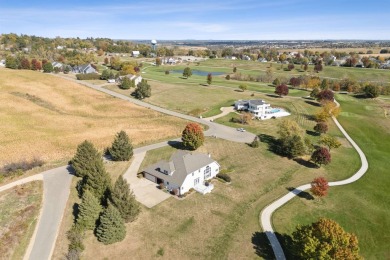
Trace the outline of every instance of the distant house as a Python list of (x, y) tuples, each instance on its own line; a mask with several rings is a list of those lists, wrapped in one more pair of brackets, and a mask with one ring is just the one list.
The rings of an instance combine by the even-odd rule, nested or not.
[(282, 117), (290, 115), (290, 113), (286, 112), (284, 109), (280, 108), (274, 108), (263, 100), (240, 100), (235, 102), (235, 110), (240, 111), (244, 110), (249, 112), (254, 115), (252, 116), (255, 118), (265, 120), (263, 119), (268, 119), (273, 118)]
[(176, 64), (176, 60), (175, 59), (171, 57), (172, 58), (165, 59), (163, 60), (163, 64), (167, 64), (172, 65)]
[(249, 61), (252, 59), (247, 55), (243, 55), (242, 58), (242, 60), (246, 60)]
[(57, 68), (62, 69), (64, 65), (62, 63), (58, 62), (53, 62), (52, 64), (53, 68)]
[(108, 79), (107, 82), (110, 83), (115, 83), (117, 81), (114, 79)]
[(121, 83), (124, 77), (126, 77), (130, 79), (132, 81), (134, 80), (135, 85), (136, 85), (142, 81), (142, 76), (138, 75), (128, 74), (129, 75), (121, 76), (118, 78), (118, 82)]
[(214, 177), (219, 173), (220, 165), (207, 154), (198, 153), (196, 152), (178, 151), (172, 155), (169, 161), (160, 161), (153, 165), (152, 165), (145, 169), (143, 173), (145, 178), (158, 184), (162, 183), (166, 186), (168, 190), (173, 190), (177, 189), (179, 196), (187, 192), (192, 188), (203, 194), (211, 192), (213, 185), (205, 186), (204, 182)]
[(4, 59), (2, 60), (0, 60), (0, 66), (4, 67), (6, 63)]
[(57, 46), (56, 49), (59, 50), (63, 50), (64, 48), (64, 46)]
[(234, 56), (225, 56), (225, 60), (226, 59), (236, 60), (238, 58)]
[(72, 71), (75, 73), (84, 74), (97, 73), (96, 69), (91, 66), (93, 65), (89, 64), (83, 64), (85, 65), (75, 66), (73, 67)]
[(267, 59), (265, 58), (259, 58), (258, 61), (261, 62), (267, 62)]
[(140, 52), (138, 51), (132, 51), (132, 56), (134, 57), (138, 57), (140, 54)]

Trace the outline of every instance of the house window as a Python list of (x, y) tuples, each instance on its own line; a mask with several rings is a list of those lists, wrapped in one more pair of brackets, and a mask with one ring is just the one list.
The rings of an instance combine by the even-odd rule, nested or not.
[(199, 185), (200, 179), (201, 178), (196, 178), (194, 181), (194, 185), (195, 187), (198, 183)]
[(169, 185), (169, 182), (167, 182), (167, 185)]
[(209, 166), (208, 165), (204, 171), (204, 179), (207, 179), (211, 177), (211, 167)]

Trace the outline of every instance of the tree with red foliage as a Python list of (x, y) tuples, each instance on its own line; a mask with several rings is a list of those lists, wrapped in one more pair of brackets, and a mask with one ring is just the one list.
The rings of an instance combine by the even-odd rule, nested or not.
[(49, 62), (45, 59), (43, 59), (41, 63), (42, 63), (42, 67), (47, 63)]
[(317, 98), (317, 100), (321, 102), (324, 101), (329, 101), (333, 102), (334, 100), (334, 95), (333, 91), (332, 91), (328, 89), (324, 90), (318, 93)]
[(284, 96), (288, 95), (289, 91), (288, 86), (284, 84), (282, 84), (277, 86), (276, 86), (275, 90), (275, 94), (279, 95), (279, 97), (282, 97), (283, 94)]
[(300, 78), (294, 77), (293, 76), (290, 80), (290, 85), (293, 85), (291, 86), (296, 87), (300, 85), (301, 83), (301, 82)]
[(331, 155), (328, 149), (324, 147), (318, 147), (313, 153), (311, 157), (311, 159), (312, 161), (320, 166), (323, 164), (326, 165), (330, 163), (331, 161)]
[(207, 78), (207, 82), (209, 86), (212, 82), (213, 76), (212, 78), (212, 73), (208, 73)]
[(289, 63), (288, 68), (289, 71), (293, 70), (295, 67), (293, 63)]
[(323, 65), (321, 63), (317, 63), (314, 67), (314, 71), (318, 73), (319, 72), (323, 70)]
[(317, 177), (319, 178), (315, 178), (311, 183), (311, 187), (310, 191), (314, 194), (313, 195), (320, 197), (323, 197), (327, 195), (329, 187), (328, 182), (324, 177)]
[(30, 67), (30, 62), (27, 58), (23, 57), (22, 56), (20, 63), (20, 68), (23, 69), (30, 69), (31, 65)]
[(315, 131), (320, 134), (323, 134), (327, 132), (328, 130), (328, 124), (327, 126), (326, 122), (318, 122), (314, 127), (314, 131)]
[(183, 145), (187, 148), (191, 150), (195, 150), (201, 146), (203, 144), (204, 140), (204, 136), (202, 127), (199, 124), (195, 123), (189, 123), (185, 128), (182, 133), (182, 139)]
[(41, 62), (36, 59), (32, 59), (31, 64), (31, 69), (34, 70), (41, 70), (42, 68)]

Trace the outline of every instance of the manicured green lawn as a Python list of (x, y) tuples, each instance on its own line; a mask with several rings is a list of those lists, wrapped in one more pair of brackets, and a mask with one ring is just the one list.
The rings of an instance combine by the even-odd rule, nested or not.
[(388, 230), (390, 230), (390, 209), (388, 189), (390, 182), (387, 174), (389, 170), (390, 144), (390, 119), (385, 117), (383, 107), (390, 104), (382, 100), (363, 100), (344, 95), (338, 95), (337, 99), (340, 103), (343, 111), (339, 118), (341, 124), (366, 154), (369, 164), (369, 170), (360, 180), (350, 185), (330, 188), (329, 196), (321, 200), (310, 201), (300, 198), (296, 198), (275, 213), (273, 222), (277, 232), (290, 234), (295, 228), (297, 224), (308, 224), (323, 216), (336, 220), (345, 229), (356, 234), (359, 240), (362, 256), (368, 259), (387, 259), (390, 255)]

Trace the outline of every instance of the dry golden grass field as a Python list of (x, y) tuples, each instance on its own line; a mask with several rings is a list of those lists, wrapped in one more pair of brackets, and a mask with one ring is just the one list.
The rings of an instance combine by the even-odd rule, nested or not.
[(43, 185), (41, 181), (35, 181), (11, 189), (0, 193), (0, 259), (22, 259), (28, 246), (31, 237), (35, 228), (42, 200), (43, 189)]
[(90, 89), (75, 83), (54, 76), (32, 71), (0, 69), (0, 166), (15, 161), (37, 157), (49, 162), (63, 163), (72, 157), (78, 144), (87, 139), (91, 141), (101, 150), (110, 145), (116, 133), (122, 130), (126, 131), (136, 146), (178, 136), (185, 126), (186, 121), (169, 116), (136, 106), (130, 103)]

